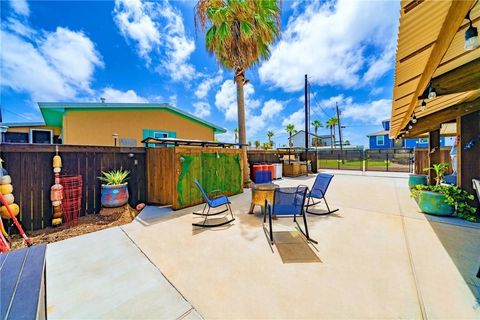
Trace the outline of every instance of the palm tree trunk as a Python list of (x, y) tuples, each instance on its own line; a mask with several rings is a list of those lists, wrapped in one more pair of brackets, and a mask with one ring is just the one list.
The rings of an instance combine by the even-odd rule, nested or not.
[[(236, 70), (235, 80), (237, 88), (237, 99), (238, 121), (239, 143), (243, 145), (246, 144), (246, 138), (245, 117), (244, 94), (244, 83), (245, 79), (244, 76), (244, 72), (241, 68)], [(247, 146), (242, 146), (243, 172), (243, 183), (244, 187), (249, 187), (251, 182), (250, 177), (250, 172), (248, 163), (247, 152)]]
[(317, 136), (318, 127), (315, 127), (315, 139), (314, 137), (315, 141), (315, 147), (318, 147), (318, 134)]
[(330, 128), (331, 136), (330, 134), (331, 138), (331, 149), (333, 149), (334, 143), (333, 131), (332, 128), (333, 128), (330, 124)]

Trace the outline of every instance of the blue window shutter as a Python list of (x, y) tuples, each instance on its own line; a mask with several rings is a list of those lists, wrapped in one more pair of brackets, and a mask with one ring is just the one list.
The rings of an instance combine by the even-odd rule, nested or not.
[[(153, 138), (153, 130), (145, 129), (143, 129), (143, 139), (145, 139), (151, 137)], [(154, 147), (154, 144), (147, 144), (147, 147)]]

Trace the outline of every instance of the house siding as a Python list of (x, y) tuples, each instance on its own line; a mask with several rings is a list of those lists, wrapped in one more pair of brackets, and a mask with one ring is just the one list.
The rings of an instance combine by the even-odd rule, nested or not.
[(68, 110), (64, 116), (63, 123), (63, 144), (89, 145), (110, 146), (114, 143), (112, 136), (115, 133), (119, 135), (119, 139), (126, 138), (135, 139), (138, 146), (142, 146), (141, 140), (144, 138), (144, 129), (159, 131), (164, 131), (175, 132), (177, 138), (185, 139), (214, 140), (214, 129), (169, 111), (164, 110)]

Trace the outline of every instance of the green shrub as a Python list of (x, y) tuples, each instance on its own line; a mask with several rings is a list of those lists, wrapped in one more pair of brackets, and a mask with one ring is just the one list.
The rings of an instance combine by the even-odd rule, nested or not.
[(102, 171), (103, 177), (98, 177), (99, 180), (106, 183), (106, 185), (120, 185), (124, 183), (128, 179), (129, 171), (120, 169), (121, 170), (114, 170), (108, 171), (106, 172)]

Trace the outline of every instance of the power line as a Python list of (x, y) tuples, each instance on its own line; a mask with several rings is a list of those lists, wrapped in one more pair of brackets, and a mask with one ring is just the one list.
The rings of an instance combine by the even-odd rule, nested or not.
[(32, 121), (32, 119), (27, 117), (24, 115), (20, 113), (15, 112), (5, 108), (2, 108), (2, 111), (6, 111), (12, 114), (20, 117), (28, 121)]
[[(316, 106), (320, 108), (320, 109), (327, 117), (332, 118), (333, 116), (326, 112), (321, 105), (317, 99), (316, 96), (315, 91), (313, 95), (312, 93), (314, 99), (316, 103)], [(313, 91), (312, 87), (309, 81), (308, 84), (308, 85), (310, 89), (310, 91)]]

